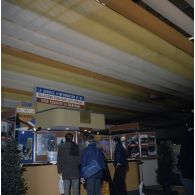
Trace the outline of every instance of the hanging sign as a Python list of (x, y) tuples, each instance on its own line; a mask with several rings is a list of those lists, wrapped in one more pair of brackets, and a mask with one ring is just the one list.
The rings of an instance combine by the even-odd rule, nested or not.
[(35, 94), (36, 102), (44, 103), (45, 104), (50, 104), (58, 106), (62, 106), (67, 108), (83, 110), (85, 109), (85, 105), (84, 96), (77, 95), (64, 92), (54, 90), (50, 89), (48, 89), (40, 87), (36, 87), (35, 90)]
[(34, 108), (24, 107), (18, 106), (16, 109), (16, 128), (19, 130), (29, 130), (34, 128), (35, 126), (35, 110)]

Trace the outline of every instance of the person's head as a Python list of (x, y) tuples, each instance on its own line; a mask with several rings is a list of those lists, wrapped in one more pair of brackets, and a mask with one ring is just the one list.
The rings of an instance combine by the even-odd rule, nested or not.
[(86, 142), (87, 140), (87, 145), (91, 143), (95, 142), (95, 139), (93, 135), (88, 135), (90, 136), (87, 136)]
[(115, 137), (114, 140), (115, 143), (118, 144), (116, 143), (121, 143), (121, 141), (120, 137)]
[(68, 132), (65, 136), (66, 142), (71, 142), (73, 139), (73, 134), (69, 133)]

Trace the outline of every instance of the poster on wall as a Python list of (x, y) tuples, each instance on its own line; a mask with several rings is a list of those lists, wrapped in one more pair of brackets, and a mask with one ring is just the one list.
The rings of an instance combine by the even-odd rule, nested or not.
[(73, 136), (73, 142), (77, 142), (76, 137), (76, 131), (66, 130), (68, 131), (53, 131), (54, 134), (55, 132), (56, 139), (56, 143), (57, 149), (60, 145), (65, 144), (66, 140), (65, 141), (65, 137), (67, 133), (71, 133)]
[(156, 140), (156, 136), (155, 132), (141, 132), (139, 136), (140, 140), (141, 153), (141, 157), (144, 158), (157, 158), (157, 151)]
[(21, 163), (33, 163), (34, 161), (34, 132), (32, 131), (17, 131), (18, 147), (19, 154), (21, 158)]
[(35, 161), (38, 162), (47, 162), (54, 163), (54, 165), (57, 161), (57, 152), (60, 145), (65, 144), (65, 136), (68, 132), (69, 133), (73, 134), (73, 141), (76, 142), (77, 142), (76, 135), (76, 131), (72, 131), (68, 130), (70, 131), (40, 131), (36, 133), (36, 139), (35, 137), (36, 142), (35, 147)]
[[(110, 136), (108, 135), (101, 135), (93, 134), (93, 136), (94, 136), (97, 147), (102, 149), (103, 152), (106, 159), (109, 160), (111, 159), (111, 143)], [(81, 153), (83, 149), (87, 147), (87, 142), (86, 140), (88, 135), (89, 137), (89, 133), (85, 132), (77, 132), (77, 139), (79, 147), (81, 151)]]
[(73, 94), (72, 94), (65, 92), (45, 88), (41, 87), (36, 87), (34, 90), (34, 101), (37, 102), (47, 104), (55, 105), (73, 109), (84, 110), (85, 108), (85, 101), (84, 96)]
[(34, 159), (38, 162), (40, 161), (43, 162), (48, 162), (48, 153), (52, 151), (57, 151), (56, 144), (56, 138), (55, 133), (46, 131), (42, 131), (44, 132), (37, 132), (36, 135), (36, 145), (35, 150), (36, 148), (35, 155), (36, 159)]
[(106, 135), (94, 135), (96, 142), (97, 147), (101, 148), (103, 153), (104, 153), (105, 158), (108, 160), (112, 159), (111, 158), (111, 147), (110, 136)]
[(2, 119), (1, 122), (1, 136), (3, 137), (10, 136), (14, 137), (14, 135), (15, 125), (13, 121), (5, 120), (7, 119)]

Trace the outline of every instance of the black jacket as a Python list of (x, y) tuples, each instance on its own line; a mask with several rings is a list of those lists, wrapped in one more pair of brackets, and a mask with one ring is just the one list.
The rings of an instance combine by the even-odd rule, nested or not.
[(127, 156), (127, 152), (124, 147), (123, 147), (121, 143), (117, 143), (115, 147), (114, 156), (114, 164), (115, 168), (118, 163), (122, 164), (120, 165), (126, 167), (128, 166)]
[(178, 163), (178, 167), (181, 171), (183, 179), (184, 178), (186, 178), (194, 180), (194, 130), (189, 131), (191, 132), (186, 132), (183, 138), (183, 142), (181, 146), (179, 159)]
[[(62, 176), (63, 180), (68, 179), (75, 179), (79, 178), (79, 170), (80, 160), (79, 149), (77, 144), (73, 142), (66, 142), (66, 143), (60, 146), (58, 150), (57, 161), (57, 165), (58, 173), (63, 175)], [(72, 148), (75, 148), (73, 151)]]

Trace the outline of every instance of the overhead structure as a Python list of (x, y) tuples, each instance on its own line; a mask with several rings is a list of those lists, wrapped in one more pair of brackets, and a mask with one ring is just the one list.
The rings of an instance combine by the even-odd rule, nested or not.
[[(193, 107), (194, 92), (193, 42), (169, 25), (147, 11), (133, 1), (126, 0), (120, 1), (105, 1), (77, 0), (66, 1), (40, 0), (29, 1), (3, 0), (2, 5), (2, 106), (4, 110), (15, 107), (21, 101), (32, 101), (33, 88), (37, 86), (73, 93), (85, 96), (86, 102), (86, 107), (88, 111), (104, 113), (107, 120), (128, 121), (144, 117), (177, 112), (183, 109), (189, 109)], [(182, 13), (180, 17), (185, 18)]]

